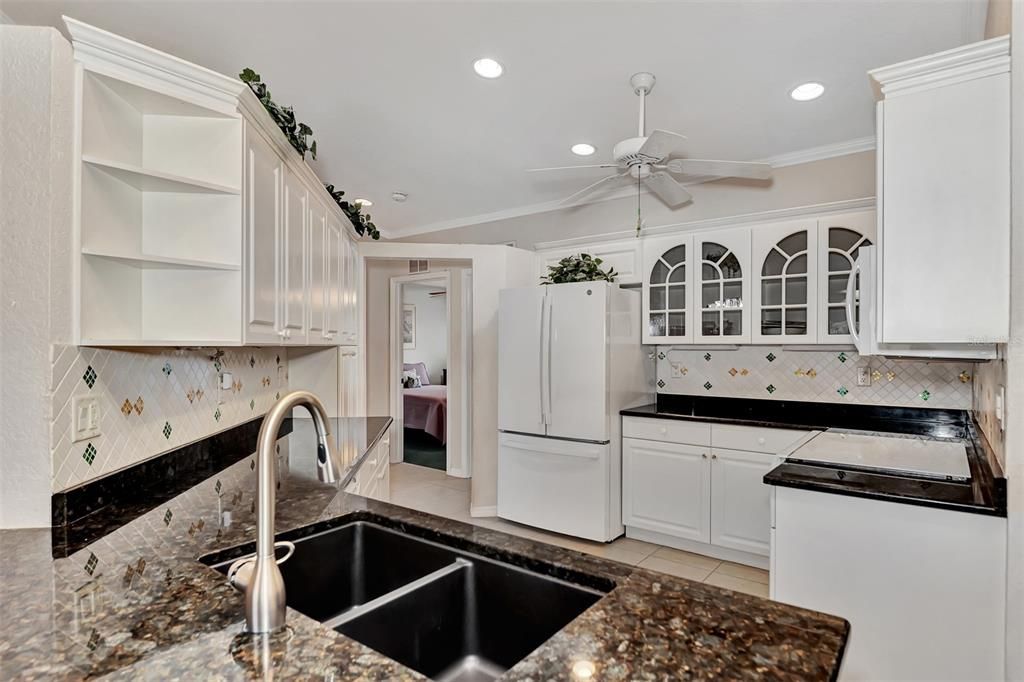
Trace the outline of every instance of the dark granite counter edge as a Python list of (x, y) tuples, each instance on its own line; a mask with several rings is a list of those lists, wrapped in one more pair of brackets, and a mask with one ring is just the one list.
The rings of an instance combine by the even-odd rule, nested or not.
[[(1006, 483), (993, 452), (971, 416), (966, 411), (923, 408), (881, 408), (874, 406), (835, 406), (818, 403), (786, 403), (768, 400), (707, 398), (700, 396), (670, 396), (659, 394), (660, 402), (621, 410), (621, 416), (728, 424), (746, 426), (816, 430), (839, 428), (910, 433), (963, 438), (966, 444), (971, 475), (971, 500), (952, 500), (920, 493), (910, 494), (898, 492), (892, 482), (904, 483), (909, 477), (867, 472), (846, 472), (846, 480), (836, 480), (835, 476), (841, 467), (799, 462), (787, 462), (770, 471), (764, 478), (766, 484), (971, 513), (1003, 517), (1007, 516)], [(734, 406), (746, 416), (736, 417), (693, 413), (710, 404), (716, 410)], [(800, 417), (781, 416), (777, 413), (794, 404), (800, 407)], [(758, 407), (772, 414), (772, 418), (757, 419)], [(666, 410), (688, 410), (691, 414)], [(801, 418), (810, 412), (810, 419)], [(665, 397), (680, 399), (664, 401)]]

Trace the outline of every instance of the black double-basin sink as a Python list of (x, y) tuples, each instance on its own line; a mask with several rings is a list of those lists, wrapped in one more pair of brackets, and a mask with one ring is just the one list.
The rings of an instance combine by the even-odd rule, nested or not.
[[(437, 681), (494, 680), (555, 634), (603, 596), (614, 585), (597, 580), (585, 586), (386, 527), (380, 521), (359, 519), (321, 530), (314, 526), (277, 536), (295, 543), (295, 553), (281, 565), (288, 606)], [(255, 550), (252, 543), (201, 557), (200, 561), (225, 574), (234, 558)]]

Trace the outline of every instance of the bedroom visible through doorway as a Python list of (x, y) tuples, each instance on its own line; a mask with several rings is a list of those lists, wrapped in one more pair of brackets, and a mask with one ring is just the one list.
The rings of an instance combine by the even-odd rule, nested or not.
[(403, 462), (445, 471), (447, 467), (448, 380), (449, 349), (448, 344), (449, 315), (448, 293), (445, 278), (402, 283), (402, 386), (404, 415)]

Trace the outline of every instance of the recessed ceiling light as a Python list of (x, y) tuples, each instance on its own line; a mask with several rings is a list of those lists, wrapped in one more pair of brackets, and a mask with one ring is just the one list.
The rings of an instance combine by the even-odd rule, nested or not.
[(365, 207), (369, 207), (373, 205), (373, 202), (367, 199), (359, 198), (354, 200), (354, 203), (360, 206)]
[(594, 146), (587, 143), (578, 143), (571, 146), (572, 153), (582, 156), (588, 156), (593, 154), (596, 150)]
[(502, 75), (503, 71), (502, 65), (493, 59), (489, 58), (481, 58), (474, 62), (473, 67), (476, 73), (482, 77), (490, 79), (498, 78)]
[(795, 87), (790, 94), (791, 98), (797, 101), (808, 101), (813, 100), (821, 96), (824, 92), (825, 88), (821, 83), (813, 82), (808, 82)]

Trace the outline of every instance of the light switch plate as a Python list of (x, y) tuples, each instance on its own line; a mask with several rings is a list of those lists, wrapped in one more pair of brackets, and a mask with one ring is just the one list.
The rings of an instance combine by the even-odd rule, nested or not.
[(72, 401), (72, 409), (73, 425), (72, 442), (77, 442), (100, 436), (99, 419), (99, 409), (97, 397), (85, 395), (87, 396), (73, 396)]

